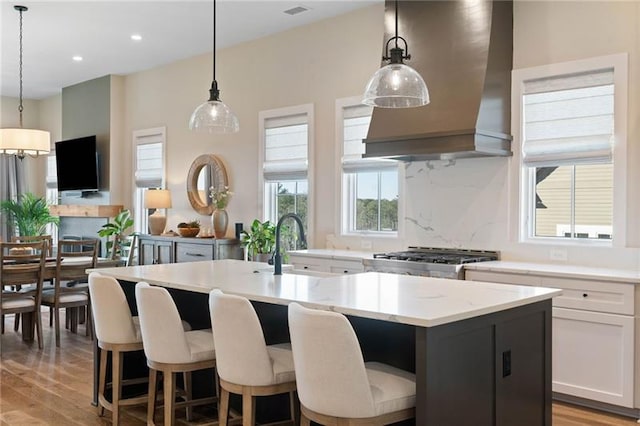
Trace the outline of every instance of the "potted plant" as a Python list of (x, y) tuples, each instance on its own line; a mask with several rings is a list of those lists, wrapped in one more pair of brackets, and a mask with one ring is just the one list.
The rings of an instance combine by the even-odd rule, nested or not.
[(47, 225), (52, 224), (59, 225), (59, 218), (51, 215), (46, 199), (42, 197), (38, 197), (28, 192), (21, 195), (15, 200), (5, 200), (0, 203), (0, 209), (7, 217), (10, 226), (17, 228), (19, 236), (36, 236), (45, 235)]
[[(109, 258), (115, 259), (122, 254), (122, 247), (125, 240), (127, 231), (133, 226), (134, 222), (128, 209), (124, 209), (117, 214), (111, 222), (104, 224), (98, 232), (99, 237), (107, 237), (106, 248), (107, 246), (107, 252), (110, 252)], [(113, 236), (113, 240), (109, 239)]]
[(241, 236), (241, 243), (246, 249), (251, 260), (257, 261), (266, 262), (270, 259), (275, 246), (275, 232), (276, 228), (274, 224), (269, 221), (261, 222), (256, 218), (252, 223), (249, 231), (242, 231)]

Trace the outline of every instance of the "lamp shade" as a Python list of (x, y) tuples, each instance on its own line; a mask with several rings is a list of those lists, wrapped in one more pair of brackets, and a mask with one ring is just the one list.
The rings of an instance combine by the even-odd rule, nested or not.
[(370, 80), (366, 88), (363, 103), (372, 106), (386, 108), (402, 108), (423, 106), (429, 104), (430, 101), (428, 89), (423, 79), (419, 73), (409, 66), (402, 63), (391, 63), (377, 70)]
[(238, 132), (239, 128), (239, 121), (237, 117), (226, 104), (218, 100), (210, 100), (199, 105), (191, 116), (189, 124), (190, 130), (199, 131), (203, 131), (213, 133), (229, 133)]
[(145, 209), (156, 209), (171, 208), (172, 206), (170, 192), (169, 190), (148, 190), (145, 192), (144, 205)]
[(18, 128), (4, 128), (0, 130), (0, 153), (23, 156), (28, 155), (36, 156), (46, 154), (50, 152), (50, 133), (46, 131), (41, 130)]

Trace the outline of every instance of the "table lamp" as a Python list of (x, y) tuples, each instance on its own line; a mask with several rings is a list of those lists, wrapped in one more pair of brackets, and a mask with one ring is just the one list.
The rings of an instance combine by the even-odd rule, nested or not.
[(170, 192), (169, 190), (148, 190), (145, 192), (144, 205), (145, 209), (155, 209), (155, 212), (148, 217), (149, 223), (149, 232), (153, 235), (160, 235), (164, 231), (166, 224), (166, 216), (160, 212), (160, 209), (172, 208)]

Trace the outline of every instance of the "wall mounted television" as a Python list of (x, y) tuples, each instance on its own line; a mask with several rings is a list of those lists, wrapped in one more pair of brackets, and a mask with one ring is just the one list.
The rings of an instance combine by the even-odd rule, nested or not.
[(96, 135), (61, 141), (55, 143), (55, 151), (58, 191), (99, 191), (99, 170), (98, 155), (96, 143)]

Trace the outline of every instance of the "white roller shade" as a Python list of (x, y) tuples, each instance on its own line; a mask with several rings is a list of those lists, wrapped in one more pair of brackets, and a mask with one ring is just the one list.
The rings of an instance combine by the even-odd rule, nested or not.
[(47, 165), (46, 184), (46, 188), (57, 189), (57, 173), (56, 158), (55, 152), (47, 157)]
[(353, 173), (361, 171), (378, 171), (382, 169), (390, 169), (397, 168), (397, 161), (391, 160), (362, 158), (362, 155), (365, 151), (365, 146), (362, 141), (367, 135), (371, 119), (372, 107), (361, 105), (356, 105), (343, 108), (343, 146), (342, 167), (344, 173)]
[(559, 166), (583, 163), (607, 163), (612, 161), (614, 118), (614, 99), (613, 70), (603, 70), (590, 73), (584, 73), (524, 82), (524, 128), (523, 163), (529, 167)]
[(306, 113), (284, 117), (269, 118), (265, 122), (265, 158), (263, 170), (265, 180), (272, 181), (300, 179), (306, 179), (308, 167), (308, 126)]

